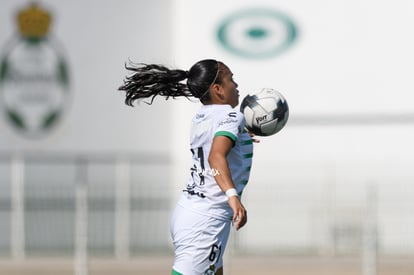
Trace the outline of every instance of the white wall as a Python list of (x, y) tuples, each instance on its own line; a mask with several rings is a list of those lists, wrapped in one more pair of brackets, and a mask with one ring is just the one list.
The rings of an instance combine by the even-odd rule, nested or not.
[[(72, 99), (66, 115), (55, 131), (41, 139), (27, 139), (14, 131), (0, 119), (0, 153), (20, 151), (79, 152), (150, 152), (171, 154), (174, 164), (172, 168), (173, 183), (179, 190), (187, 176), (185, 172), (189, 166), (188, 135), (190, 118), (199, 105), (183, 99), (165, 103), (161, 98), (152, 106), (143, 105), (133, 109), (123, 105), (123, 95), (116, 90), (126, 73), (123, 66), (129, 58), (134, 61), (169, 64), (186, 70), (199, 59), (216, 58), (229, 65), (239, 86), (242, 97), (257, 88), (273, 87), (285, 94), (290, 106), (290, 120), (285, 129), (276, 136), (264, 138), (256, 147), (252, 178), (246, 191), (246, 201), (251, 219), (248, 226), (241, 234), (246, 245), (265, 244), (270, 248), (290, 243), (309, 244), (329, 242), (325, 238), (333, 213), (317, 212), (327, 204), (339, 211), (343, 204), (348, 210), (357, 199), (356, 207), (363, 207), (365, 183), (373, 182), (381, 186), (380, 193), (385, 200), (381, 219), (383, 243), (392, 248), (404, 247), (414, 232), (411, 225), (403, 232), (399, 230), (413, 208), (412, 204), (399, 205), (398, 201), (412, 191), (408, 184), (414, 177), (410, 164), (414, 161), (412, 142), (414, 135), (411, 67), (414, 62), (412, 30), (414, 19), (411, 14), (414, 3), (408, 0), (394, 1), (266, 0), (255, 2), (244, 0), (219, 1), (157, 0), (140, 1), (128, 0), (87, 1), (43, 0), (43, 4), (51, 9), (53, 17), (52, 34), (61, 42), (70, 70)], [(263, 59), (247, 59), (228, 52), (216, 40), (217, 27), (228, 16), (243, 9), (264, 8), (281, 12), (291, 18), (298, 28), (298, 38), (291, 47), (279, 55)], [(15, 32), (14, 12), (29, 1), (2, 0), (0, 6), (0, 46), (5, 44)], [(375, 120), (378, 115), (397, 119), (396, 123)], [(374, 124), (362, 123), (368, 116), (374, 116)], [(341, 124), (341, 120), (352, 115), (350, 124)], [(265, 234), (260, 234), (264, 222), (268, 222)], [(284, 193), (291, 201), (283, 204)], [(305, 201), (294, 201), (303, 194)], [(316, 116), (322, 119), (322, 123), (317, 125)], [(336, 200), (333, 207), (330, 200)], [(292, 211), (297, 219), (292, 219)]]
[[(379, 195), (382, 202), (380, 208), (381, 243), (387, 251), (414, 248), (414, 243), (404, 241), (414, 234), (413, 221), (406, 221), (413, 204), (398, 204), (408, 199), (405, 195), (413, 189), (409, 184), (414, 178), (410, 164), (414, 162), (414, 153), (412, 143), (414, 137), (413, 84), (410, 70), (414, 60), (412, 50), (414, 43), (411, 27), (414, 23), (411, 13), (414, 4), (408, 1), (330, 1), (326, 0), (308, 1), (226, 1), (194, 1), (176, 0), (174, 5), (175, 15), (175, 54), (178, 64), (187, 68), (198, 59), (213, 58), (224, 61), (232, 69), (242, 97), (258, 88), (273, 87), (280, 90), (288, 100), (290, 107), (290, 120), (285, 128), (275, 136), (263, 138), (261, 143), (256, 146), (252, 177), (245, 193), (245, 197), (250, 217), (250, 224), (240, 234), (240, 239), (249, 246), (255, 246), (270, 250), (295, 244), (324, 247), (328, 250), (335, 246), (330, 239), (336, 223), (355, 212), (360, 213), (365, 208), (367, 185), (372, 184), (379, 186)], [(298, 28), (298, 37), (293, 46), (280, 55), (261, 59), (244, 58), (226, 51), (217, 41), (217, 28), (224, 19), (240, 11), (254, 8), (263, 8), (280, 12), (290, 17)], [(175, 138), (176, 166), (177, 171), (189, 163), (180, 154), (187, 146), (188, 125), (182, 125)], [(182, 120), (188, 118), (198, 106), (183, 104), (175, 106), (174, 112)], [(409, 225), (410, 230), (400, 231), (405, 220)], [(177, 182), (181, 182), (184, 176), (177, 173)], [(361, 217), (356, 216), (356, 223), (362, 223)], [(258, 25), (267, 26), (259, 21)]]

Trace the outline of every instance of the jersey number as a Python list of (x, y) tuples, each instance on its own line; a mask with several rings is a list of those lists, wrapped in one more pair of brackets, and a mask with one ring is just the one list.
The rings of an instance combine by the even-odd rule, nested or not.
[[(198, 175), (200, 179), (200, 184), (201, 186), (205, 184), (205, 168), (203, 148), (202, 147), (198, 147), (196, 153), (194, 149), (191, 149), (191, 151), (194, 157), (196, 157), (199, 161), (200, 165), (200, 169), (199, 169), (194, 165), (192, 173), (192, 176), (194, 172), (198, 173)], [(195, 155), (196, 154), (198, 155)]]
[(209, 260), (213, 262), (214, 261), (217, 259), (219, 259), (221, 254), (221, 246), (219, 246), (215, 244), (211, 247), (211, 251), (209, 256)]

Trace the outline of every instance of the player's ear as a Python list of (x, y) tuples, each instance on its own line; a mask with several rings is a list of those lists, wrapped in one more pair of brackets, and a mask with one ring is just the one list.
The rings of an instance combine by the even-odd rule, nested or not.
[(211, 92), (215, 93), (220, 99), (223, 99), (224, 97), (224, 91), (221, 86), (222, 85), (220, 85), (216, 83), (214, 83), (211, 87)]

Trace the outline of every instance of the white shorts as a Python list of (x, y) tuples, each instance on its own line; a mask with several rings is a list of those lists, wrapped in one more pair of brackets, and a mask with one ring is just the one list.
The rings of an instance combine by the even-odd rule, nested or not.
[(223, 266), (223, 255), (229, 236), (231, 225), (231, 221), (227, 221), (207, 216), (202, 215), (187, 209), (178, 204), (174, 211), (171, 221), (171, 235), (174, 246), (175, 256), (173, 268), (173, 274), (192, 275), (198, 275), (213, 274), (219, 268)]

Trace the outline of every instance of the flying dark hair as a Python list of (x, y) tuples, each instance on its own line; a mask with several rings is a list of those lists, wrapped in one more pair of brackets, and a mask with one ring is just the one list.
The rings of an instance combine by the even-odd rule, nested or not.
[[(118, 90), (125, 91), (126, 95), (125, 103), (130, 106), (134, 106), (135, 101), (141, 99), (150, 98), (148, 104), (152, 104), (156, 96), (164, 96), (166, 99), (180, 97), (194, 97), (199, 99), (204, 104), (210, 100), (210, 95), (209, 90), (211, 85), (215, 83), (221, 83), (220, 67), (225, 66), (221, 62), (211, 59), (206, 59), (198, 62), (191, 67), (189, 71), (178, 69), (170, 69), (163, 65), (136, 63), (131, 62), (124, 67), (133, 74), (125, 77), (123, 85), (118, 88)], [(187, 79), (186, 83), (182, 82)]]

